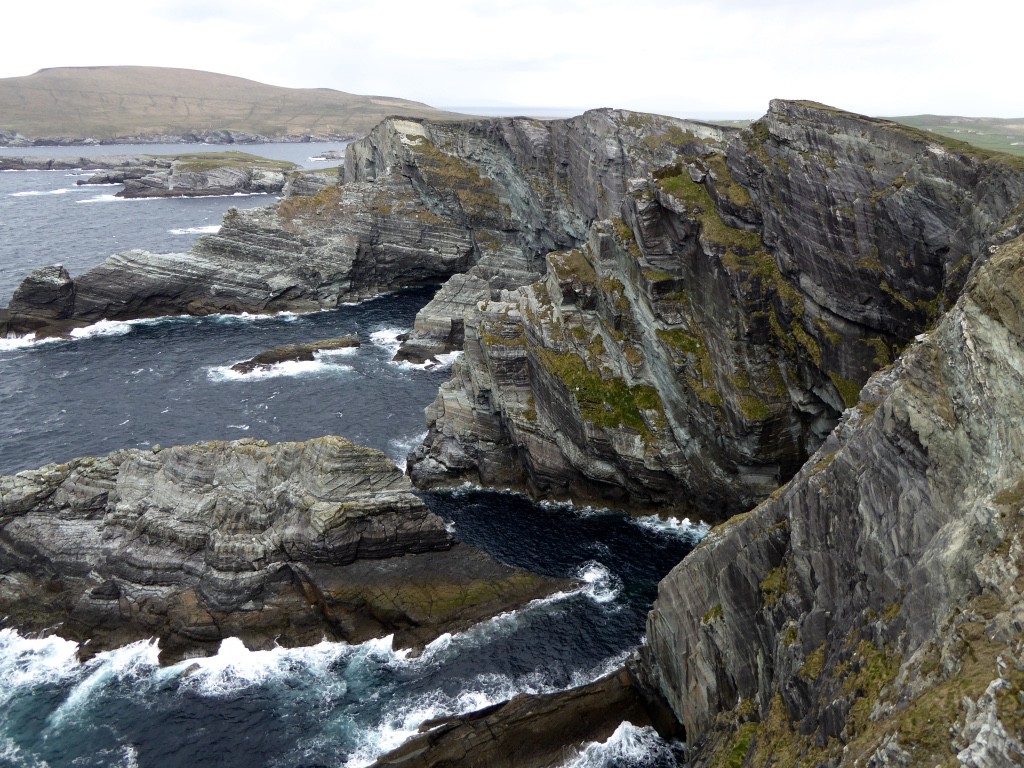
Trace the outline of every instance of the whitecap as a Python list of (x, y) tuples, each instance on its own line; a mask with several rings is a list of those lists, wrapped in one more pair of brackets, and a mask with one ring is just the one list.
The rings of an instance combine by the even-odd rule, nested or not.
[(0, 765), (5, 766), (17, 766), (20, 768), (49, 768), (49, 764), (45, 761), (37, 758), (22, 751), (19, 745), (12, 738), (4, 738), (0, 740)]
[(331, 666), (340, 659), (352, 654), (353, 647), (345, 643), (323, 641), (314, 646), (250, 651), (239, 638), (232, 637), (222, 640), (217, 654), (210, 657), (187, 659), (161, 673), (179, 677), (179, 684), (182, 688), (206, 697), (221, 697), (231, 695), (281, 679), (294, 676), (299, 670), (317, 677), (337, 695), (344, 694), (345, 680), (330, 674)]
[(564, 764), (563, 768), (612, 768), (623, 765), (675, 764), (673, 752), (670, 746), (658, 736), (657, 732), (649, 726), (640, 727), (624, 721), (605, 742), (590, 742), (573, 758)]
[(166, 231), (170, 234), (175, 235), (206, 234), (214, 234), (220, 231), (221, 225), (211, 225), (191, 227), (170, 229)]
[(48, 343), (60, 342), (60, 338), (50, 337), (37, 338), (35, 333), (31, 333), (21, 336), (0, 337), (0, 352), (16, 350)]
[(74, 686), (68, 696), (50, 716), (47, 723), (48, 727), (58, 730), (67, 717), (76, 717), (87, 704), (92, 695), (112, 681), (135, 680), (151, 678), (154, 671), (159, 668), (158, 654), (159, 650), (157, 640), (143, 640), (109, 651), (101, 652), (81, 666), (82, 670), (88, 674)]
[(591, 600), (600, 604), (611, 602), (619, 596), (622, 586), (621, 580), (599, 561), (589, 561), (578, 569), (576, 576), (584, 584), (583, 591)]
[(230, 429), (238, 429), (243, 431), (247, 431), (250, 429), (250, 425), (246, 424), (229, 424), (226, 426)]
[(404, 472), (407, 466), (407, 458), (409, 453), (415, 448), (421, 444), (428, 435), (427, 430), (405, 438), (395, 438), (390, 440), (388, 446), (388, 454), (393, 460), (398, 468)]
[(9, 193), (9, 196), (14, 197), (33, 197), (38, 196), (61, 195), (76, 191), (74, 188), (61, 188), (53, 190), (24, 191)]
[(696, 543), (703, 539), (710, 530), (710, 526), (703, 522), (692, 523), (688, 518), (676, 518), (672, 517), (662, 518), (656, 515), (630, 518), (631, 522), (645, 529), (659, 534), (679, 537)]
[(130, 332), (134, 321), (127, 321), (105, 320), (105, 319), (88, 326), (72, 329), (69, 335), (74, 338), (78, 339), (102, 337), (127, 335)]
[(124, 198), (120, 198), (112, 194), (103, 194), (101, 195), (76, 201), (76, 203), (81, 204), (116, 202), (120, 202), (125, 200)]
[(385, 328), (371, 333), (370, 336), (372, 343), (387, 350), (392, 357), (397, 353), (402, 343), (397, 337), (410, 333), (408, 329)]
[(77, 658), (78, 644), (55, 636), (36, 638), (22, 637), (14, 628), (0, 629), (0, 710), (19, 690), (56, 684), (74, 675), (80, 665)]
[(395, 361), (392, 363), (400, 368), (422, 370), (444, 370), (450, 368), (463, 352), (460, 350), (450, 352), (437, 355), (433, 358), (422, 363), (415, 363), (408, 361)]
[(264, 367), (260, 366), (247, 373), (242, 373), (234, 370), (230, 365), (212, 367), (207, 369), (208, 378), (213, 381), (252, 381), (280, 377), (290, 377), (320, 375), (335, 375), (353, 370), (352, 366), (335, 363), (317, 358), (311, 361), (285, 361)]

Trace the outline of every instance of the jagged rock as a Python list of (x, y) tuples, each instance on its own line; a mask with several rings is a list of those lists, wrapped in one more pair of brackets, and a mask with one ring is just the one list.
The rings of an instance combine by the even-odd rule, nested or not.
[(116, 196), (130, 198), (219, 196), (237, 194), (275, 194), (284, 190), (286, 175), (282, 170), (263, 168), (256, 165), (240, 165), (236, 163), (200, 170), (189, 170), (189, 166), (175, 161), (168, 170), (152, 173), (139, 177), (127, 175), (124, 180), (124, 189)]
[[(69, 323), (183, 312), (304, 310), (325, 307), (402, 287), (452, 280), (421, 312), (403, 354), (425, 360), (464, 342), (466, 351), (430, 412), (428, 437), (409, 465), (422, 486), (469, 481), (515, 485), (540, 494), (598, 499), (635, 507), (670, 504), (720, 519), (766, 498), (818, 448), (868, 376), (891, 359), (955, 299), (972, 264), (1020, 230), (1024, 172), (1017, 163), (905, 127), (807, 103), (774, 101), (766, 118), (741, 132), (668, 118), (601, 109), (564, 121), (501, 119), (443, 122), (389, 119), (347, 149), (343, 184), (266, 209), (228, 213), (219, 233), (202, 238), (187, 255), (120, 254), (76, 280), (71, 316), (49, 332), (60, 332)], [(27, 306), (0, 316), (0, 333), (46, 332), (44, 321)]]
[(245, 374), (260, 368), (268, 368), (275, 364), (288, 361), (310, 361), (315, 359), (316, 353), (333, 350), (348, 349), (358, 347), (360, 343), (358, 339), (353, 337), (340, 337), (342, 338), (329, 339), (280, 347), (260, 353), (249, 359), (232, 365), (232, 370)]
[(166, 658), (214, 650), (222, 638), (236, 635), (252, 647), (314, 643), (325, 637), (356, 642), (395, 631), (398, 643), (417, 645), (564, 586), (562, 581), (546, 579), (500, 565), (475, 548), (454, 543), (441, 520), (414, 494), (406, 477), (382, 454), (334, 436), (297, 443), (270, 444), (255, 439), (150, 450), (124, 450), (0, 478), (0, 615), (22, 631), (52, 631), (89, 644), (82, 649), (87, 654), (146, 637), (159, 637)]
[(896, 363), (870, 379), (859, 402), (789, 485), (755, 510), (718, 528), (662, 582), (635, 671), (672, 706), (694, 750), (691, 765), (702, 766), (745, 743), (750, 765), (769, 755), (781, 765), (804, 761), (823, 765), (886, 764), (932, 765), (953, 760), (972, 765), (1016, 765), (1024, 754), (1024, 631), (1024, 440), (1024, 236), (999, 247), (970, 280), (963, 296), (934, 329), (908, 348)]

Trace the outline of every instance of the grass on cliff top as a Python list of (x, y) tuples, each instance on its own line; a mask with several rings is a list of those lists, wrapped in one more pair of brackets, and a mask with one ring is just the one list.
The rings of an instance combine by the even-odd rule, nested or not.
[[(1005, 121), (1006, 125), (1015, 126), (1011, 131), (1004, 127), (1006, 139), (996, 140), (984, 130), (980, 133), (954, 132), (953, 127), (955, 121), (972, 119), (950, 117), (922, 116), (892, 119), (868, 117), (812, 101), (795, 101), (798, 105), (831, 113), (852, 119), (870, 122), (899, 132), (912, 139), (942, 146), (947, 151), (972, 157), (979, 161), (991, 161), (1010, 166), (1017, 170), (1024, 171), (1024, 146), (1014, 146), (1012, 142), (1024, 140), (1015, 136), (1017, 129), (1024, 131), (1024, 119)], [(976, 118), (986, 124), (997, 119)], [(930, 122), (933, 118), (938, 122)]]
[(294, 170), (298, 168), (297, 164), (287, 161), (273, 160), (255, 155), (238, 151), (225, 151), (221, 152), (205, 152), (173, 155), (175, 172), (204, 172), (222, 168), (237, 168), (241, 169), (256, 168), (280, 171), (284, 172)]

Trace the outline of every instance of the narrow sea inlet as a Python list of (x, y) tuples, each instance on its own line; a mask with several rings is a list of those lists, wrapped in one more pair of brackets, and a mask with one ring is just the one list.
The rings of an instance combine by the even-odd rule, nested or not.
[[(79, 663), (74, 645), (55, 634), (28, 638), (9, 625), (0, 637), (0, 765), (25, 766), (362, 766), (401, 743), (427, 719), (474, 710), (524, 692), (552, 692), (588, 682), (621, 665), (643, 639), (644, 622), (659, 581), (692, 547), (704, 529), (681, 520), (631, 519), (615, 511), (536, 504), (516, 495), (467, 489), (424, 496), (460, 540), (481, 547), (502, 562), (547, 575), (572, 578), (578, 586), (431, 643), (421, 655), (392, 651), (389, 637), (357, 645), (326, 642), (305, 648), (248, 651), (236, 640), (224, 641), (218, 655), (160, 668), (155, 643), (139, 642)], [(411, 328), (415, 313), (432, 295), (425, 289), (306, 315), (179, 317), (124, 323), (97, 323), (68, 340), (0, 339), (0, 475), (122, 448), (253, 437), (279, 442), (335, 433), (384, 452), (400, 466), (425, 429), (423, 410), (450, 374), (451, 359), (431, 368), (394, 363), (395, 338)], [(116, 250), (140, 245), (159, 251), (181, 250), (220, 219), (208, 201), (83, 201), (103, 191), (80, 192), (63, 172), (0, 173), (0, 225), (10, 236), (0, 240), (4, 304), (20, 278), (35, 266), (62, 261), (76, 273), (102, 258), (107, 237)], [(606, 745), (590, 747), (574, 765), (672, 765), (674, 753), (650, 731), (624, 727)], [(243, 375), (230, 366), (273, 347), (353, 335), (361, 345)], [(238, 198), (223, 204), (267, 204), (271, 198)], [(60, 225), (85, 211), (84, 224)]]

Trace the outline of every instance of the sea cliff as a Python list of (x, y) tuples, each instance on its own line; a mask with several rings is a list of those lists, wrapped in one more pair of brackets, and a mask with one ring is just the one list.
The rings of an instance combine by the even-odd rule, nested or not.
[(452, 348), (465, 351), (427, 414), (429, 436), (410, 458), (410, 478), (421, 488), (472, 482), (525, 489), (535, 495), (685, 512), (724, 524), (664, 582), (632, 675), (653, 706), (661, 702), (685, 731), (695, 764), (934, 764), (959, 754), (966, 765), (1012, 764), (1020, 755), (1020, 401), (1024, 162), (900, 125), (807, 102), (773, 101), (766, 116), (743, 131), (617, 110), (597, 110), (573, 119), (547, 122), (520, 118), (443, 122), (390, 118), (348, 148), (342, 183), (291, 195), (275, 207), (228, 214), (219, 233), (205, 237), (186, 255), (119, 254), (77, 279), (53, 266), (26, 278), (1, 320), (5, 332), (60, 332), (78, 323), (165, 313), (319, 308), (405, 286), (444, 283), (399, 353), (419, 360)]

